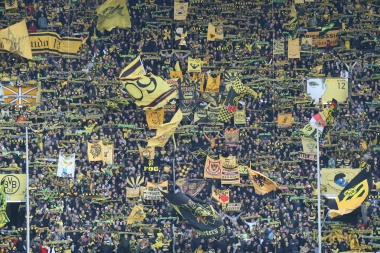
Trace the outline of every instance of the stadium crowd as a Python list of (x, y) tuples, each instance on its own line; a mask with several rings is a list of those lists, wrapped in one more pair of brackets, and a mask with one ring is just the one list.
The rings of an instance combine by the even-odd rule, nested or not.
[[(28, 32), (53, 31), (60, 35), (87, 38), (77, 56), (44, 54), (33, 60), (28, 60), (11, 53), (0, 53), (2, 85), (14, 77), (31, 84), (34, 80), (41, 83), (41, 102), (37, 105), (1, 105), (0, 124), (15, 123), (13, 128), (0, 129), (1, 168), (11, 168), (16, 173), (26, 173), (24, 121), (30, 122), (29, 148), (31, 251), (35, 253), (66, 252), (70, 250), (75, 253), (90, 252), (108, 253), (151, 252), (199, 252), (257, 253), (318, 252), (316, 202), (307, 202), (300, 198), (315, 199), (317, 166), (315, 161), (300, 160), (296, 154), (303, 150), (298, 133), (324, 105), (319, 101), (307, 100), (306, 81), (308, 77), (349, 77), (349, 92), (347, 101), (339, 104), (338, 112), (331, 135), (321, 142), (321, 168), (371, 168), (374, 182), (380, 177), (378, 143), (379, 114), (377, 110), (378, 92), (378, 13), (380, 6), (379, 1), (314, 1), (296, 4), (300, 28), (316, 31), (334, 21), (334, 30), (340, 30), (338, 45), (315, 48), (309, 53), (301, 53), (300, 59), (288, 59), (286, 52), (274, 55), (274, 39), (287, 39), (290, 32), (284, 25), (288, 23), (292, 1), (217, 1), (207, 0), (191, 1), (186, 21), (173, 21), (173, 0), (127, 1), (133, 28), (101, 32), (96, 30), (96, 8), (104, 2), (99, 0), (44, 1), (18, 0), (18, 10), (1, 12), (2, 29), (18, 21), (23, 16), (27, 17)], [(239, 106), (246, 109), (246, 125), (240, 127), (240, 144), (236, 147), (225, 147), (223, 136), (225, 127), (234, 127), (234, 119), (220, 127), (220, 133), (204, 133), (202, 127), (193, 122), (181, 123), (198, 126), (188, 134), (176, 134), (176, 153), (171, 140), (164, 148), (156, 148), (155, 160), (160, 168), (157, 174), (144, 172), (137, 146), (155, 133), (147, 127), (144, 111), (135, 105), (118, 81), (119, 72), (139, 54), (147, 71), (167, 79), (178, 61), (185, 78), (187, 74), (188, 57), (202, 57), (202, 71), (212, 73), (220, 71), (222, 75), (221, 88), (224, 84), (223, 72), (229, 69), (240, 69), (243, 83), (260, 83), (251, 87), (260, 94), (257, 99), (247, 96), (240, 99)], [(164, 198), (159, 201), (126, 198), (127, 179), (142, 175), (145, 182), (162, 182), (169, 179), (169, 191), (173, 190), (173, 160), (178, 180), (184, 163), (191, 168), (185, 177), (196, 182), (202, 181), (206, 154), (219, 155), (227, 152), (237, 156), (240, 162), (272, 178), (283, 189), (263, 195), (256, 194), (246, 175), (242, 175), (240, 186), (221, 185), (219, 180), (207, 179), (198, 192), (197, 197), (209, 203), (222, 215), (226, 233), (215, 238), (202, 238), (182, 219)], [(376, 201), (371, 201), (365, 216), (356, 214), (353, 220), (332, 221), (327, 218), (323, 228), (323, 252), (342, 252), (352, 250), (375, 251), (380, 233), (379, 208)], [(3, 252), (26, 252), (26, 220), (21, 217), (4, 226), (0, 238)], [(89, 162), (87, 155), (87, 144), (95, 140), (112, 141), (115, 147), (114, 166), (106, 169), (101, 162)], [(58, 153), (76, 154), (75, 180), (56, 177), (53, 159), (58, 159)], [(230, 190), (230, 202), (243, 204), (240, 211), (227, 212), (211, 198), (212, 187)], [(148, 214), (142, 225), (127, 225), (126, 219), (135, 203), (143, 204)], [(223, 22), (225, 40), (212, 42), (207, 41), (207, 25), (209, 21)], [(293, 124), (288, 128), (277, 127), (277, 115), (284, 112), (292, 112)], [(175, 32), (177, 27), (185, 27), (188, 36), (184, 38)], [(173, 113), (165, 113), (165, 123), (172, 119)], [(88, 130), (91, 134), (76, 134), (78, 130)], [(296, 35), (302, 38), (306, 34), (300, 30)], [(326, 216), (327, 210), (324, 204), (322, 219)], [(199, 103), (207, 102), (200, 95)]]

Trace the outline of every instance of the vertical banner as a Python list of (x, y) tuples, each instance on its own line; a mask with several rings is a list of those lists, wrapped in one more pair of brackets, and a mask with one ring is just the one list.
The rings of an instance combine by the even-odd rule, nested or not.
[(91, 161), (103, 161), (102, 148), (103, 144), (102, 146), (101, 141), (96, 141), (98, 142), (88, 143), (87, 150), (88, 160)]
[(285, 53), (284, 41), (281, 39), (275, 39), (274, 42), (274, 47), (273, 51), (274, 55), (283, 54)]
[(188, 72), (190, 73), (197, 72), (201, 72), (202, 68), (202, 63), (201, 58), (194, 58), (188, 57)]
[(152, 129), (156, 129), (161, 125), (164, 123), (164, 118), (165, 110), (164, 108), (160, 108), (162, 109), (148, 110), (146, 112), (146, 120), (149, 128)]
[(186, 20), (187, 15), (188, 11), (188, 3), (183, 3), (174, 1), (174, 20)]
[(236, 156), (224, 157), (220, 156), (221, 165), (222, 169), (221, 180), (221, 184), (240, 184), (240, 177), (239, 168), (238, 168)]
[(240, 142), (239, 139), (239, 129), (226, 129), (224, 134), (225, 140), (225, 145), (230, 146), (238, 146)]
[(312, 52), (312, 40), (314, 39), (310, 38), (302, 38), (301, 47), (301, 52), (310, 53)]
[(220, 179), (221, 177), (221, 162), (218, 158), (218, 160), (215, 160), (207, 156), (205, 165), (204, 170), (204, 178), (211, 178)]
[(60, 177), (69, 177), (74, 178), (75, 176), (75, 153), (68, 156), (65, 156), (61, 154), (59, 156), (58, 163), (57, 176)]
[(312, 138), (304, 137), (302, 137), (302, 140), (303, 152), (309, 154), (316, 154), (317, 150), (317, 144), (316, 139)]
[(193, 120), (194, 116), (194, 112), (193, 112), (195, 105), (196, 99), (195, 101), (196, 91), (196, 86), (198, 85), (199, 81), (195, 81), (189, 78), (186, 78), (185, 81), (180, 83), (179, 88), (179, 106), (183, 114), (183, 117), (187, 118), (191, 121)]
[(244, 109), (240, 110), (237, 110), (235, 114), (234, 115), (234, 124), (237, 125), (246, 125), (246, 110)]
[(102, 145), (102, 151), (103, 159), (103, 163), (108, 165), (113, 164), (114, 164), (114, 144), (105, 144), (107, 145)]
[(219, 92), (220, 82), (221, 75), (220, 74), (215, 77), (213, 77), (210, 75), (208, 75), (206, 87), (205, 92), (212, 93), (217, 93)]
[(292, 124), (292, 114), (290, 113), (286, 113), (288, 114), (280, 114), (278, 115), (278, 119), (277, 126), (280, 127), (290, 127)]
[(294, 58), (300, 59), (300, 51), (299, 40), (298, 38), (293, 40), (289, 39), (288, 40), (288, 57), (289, 59)]

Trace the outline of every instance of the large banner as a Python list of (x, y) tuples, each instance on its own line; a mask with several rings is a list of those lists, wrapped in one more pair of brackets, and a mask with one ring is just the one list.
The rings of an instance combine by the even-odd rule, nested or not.
[(361, 170), (362, 169), (350, 169), (346, 168), (342, 169), (338, 168), (323, 168), (321, 171), (322, 179), (322, 183), (321, 181), (322, 186), (321, 188), (322, 194), (333, 194), (337, 195), (348, 185), (350, 181), (358, 175)]
[(313, 40), (313, 46), (320, 48), (325, 48), (327, 44), (328, 40), (329, 41), (331, 46), (338, 46), (339, 44), (339, 30), (332, 30), (330, 31), (329, 31), (322, 37), (319, 36), (320, 32), (319, 31), (311, 32), (306, 33), (305, 38), (312, 38)]
[(186, 20), (187, 15), (188, 11), (188, 3), (186, 3), (174, 2), (174, 20)]
[(288, 58), (295, 58), (299, 59), (300, 57), (300, 50), (299, 39), (297, 38), (298, 39), (290, 40), (289, 38), (288, 43)]
[(19, 55), (23, 57), (28, 59), (32, 59), (32, 55), (30, 39), (27, 28), (25, 19), (20, 22), (1, 30), (0, 33), (0, 50), (2, 51), (11, 52)]
[(7, 202), (14, 202), (25, 201), (26, 197), (26, 174), (2, 174), (4, 175), (0, 175), (0, 184), (4, 184)]
[(59, 156), (58, 163), (57, 176), (60, 177), (69, 177), (74, 178), (75, 176), (75, 152), (74, 154), (67, 156), (65, 156), (61, 154)]
[(65, 54), (78, 54), (83, 42), (81, 38), (71, 37), (60, 37), (57, 33), (51, 32), (38, 32), (29, 34), (30, 44), (31, 42), (31, 47), (33, 55), (38, 54), (42, 54), (46, 53), (62, 55)]
[(340, 102), (345, 102), (348, 97), (348, 80), (341, 78), (312, 78), (307, 80), (307, 95), (311, 97), (317, 104), (320, 98), (322, 103), (326, 103), (331, 102), (333, 98)]
[(194, 112), (193, 112), (195, 105), (196, 87), (199, 86), (199, 80), (193, 80), (189, 78), (186, 78), (185, 81), (180, 83), (179, 88), (179, 106), (183, 114), (183, 117), (187, 118), (191, 121), (193, 120), (194, 116)]
[(39, 103), (40, 100), (38, 86), (28, 86), (24, 87), (18, 86), (2, 86), (2, 91), (3, 95), (4, 103), (15, 104), (19, 105), (23, 104), (32, 103)]

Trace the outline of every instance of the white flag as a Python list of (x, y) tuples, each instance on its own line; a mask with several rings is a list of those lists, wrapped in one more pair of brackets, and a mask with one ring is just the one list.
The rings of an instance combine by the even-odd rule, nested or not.
[(60, 177), (69, 177), (74, 178), (75, 174), (75, 153), (69, 156), (65, 156), (61, 154), (59, 156), (58, 167), (57, 172), (57, 176)]

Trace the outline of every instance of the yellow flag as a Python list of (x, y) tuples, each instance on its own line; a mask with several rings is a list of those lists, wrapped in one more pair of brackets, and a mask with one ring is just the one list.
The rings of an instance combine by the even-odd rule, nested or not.
[(97, 24), (97, 29), (102, 32), (105, 30), (110, 31), (114, 28), (131, 28), (131, 23), (128, 9), (126, 4), (126, 0), (108, 0), (96, 9), (98, 19)]
[(137, 106), (141, 106), (145, 109), (154, 109), (162, 107), (166, 105), (169, 101), (173, 99), (178, 98), (178, 91), (175, 87), (171, 87), (167, 82), (160, 77), (151, 74), (148, 76), (143, 76), (136, 80), (121, 80), (126, 90), (129, 94), (135, 101), (134, 101)]
[(193, 58), (189, 57), (188, 60), (188, 71), (189, 73), (194, 72), (201, 72), (202, 67), (202, 63), (200, 58)]
[(217, 93), (219, 92), (220, 82), (220, 74), (216, 77), (215, 78), (210, 75), (208, 77), (205, 92), (213, 93)]
[(16, 0), (5, 0), (5, 10), (14, 9), (18, 8), (18, 1)]
[(160, 125), (157, 129), (156, 136), (148, 140), (148, 146), (152, 147), (156, 147), (156, 146), (160, 147), (164, 147), (169, 139), (174, 133), (181, 121), (183, 117), (182, 111), (178, 110), (169, 123), (164, 123), (166, 124)]
[(123, 69), (119, 76), (120, 79), (125, 80), (134, 80), (139, 78), (145, 75), (146, 73), (141, 60), (140, 56), (139, 56), (135, 59)]
[(90, 143), (88, 143), (87, 153), (89, 162), (90, 161), (103, 161), (102, 146), (103, 146), (101, 142), (99, 140), (98, 142)]
[(257, 194), (263, 195), (269, 192), (279, 189), (278, 185), (272, 180), (259, 172), (251, 170), (252, 169), (248, 168), (249, 175), (253, 185)]
[(109, 144), (103, 145), (102, 143), (102, 149), (103, 163), (108, 165), (109, 164), (113, 164), (114, 162), (114, 146), (113, 144)]
[(130, 214), (127, 219), (127, 223), (129, 224), (133, 224), (135, 222), (143, 221), (145, 219), (146, 215), (142, 206), (136, 205), (135, 205), (132, 210)]
[(208, 41), (215, 41), (216, 33), (216, 27), (211, 23), (208, 24), (207, 40)]
[(175, 71), (181, 71), (182, 74), (181, 68), (178, 60), (175, 65)]
[(175, 71), (171, 70), (169, 71), (170, 75), (170, 79), (175, 79), (179, 78), (181, 81), (182, 83), (183, 81), (183, 76), (182, 71)]
[(143, 160), (145, 158), (151, 160), (153, 160), (155, 156), (155, 147), (150, 147), (148, 146), (144, 148), (142, 147), (138, 144), (138, 147), (140, 155), (140, 159)]
[(186, 20), (187, 15), (188, 11), (188, 3), (174, 2), (174, 20)]
[(0, 31), (0, 38), (3, 49), (10, 52), (17, 54), (23, 57), (28, 59), (32, 59), (31, 43), (30, 42), (29, 35), (27, 29), (25, 20), (22, 21)]
[(277, 125), (280, 127), (288, 127), (292, 125), (292, 114), (290, 113), (286, 114), (279, 114), (278, 116), (278, 120)]
[(162, 109), (148, 110), (146, 112), (146, 118), (148, 126), (151, 129), (156, 129), (161, 125), (164, 123), (164, 118), (165, 110), (164, 108), (160, 108)]
[(299, 38), (293, 40), (289, 39), (288, 40), (288, 58), (300, 58), (300, 51)]
[(307, 153), (308, 154), (316, 154), (317, 150), (317, 143), (316, 139), (302, 136), (302, 140), (303, 152)]

